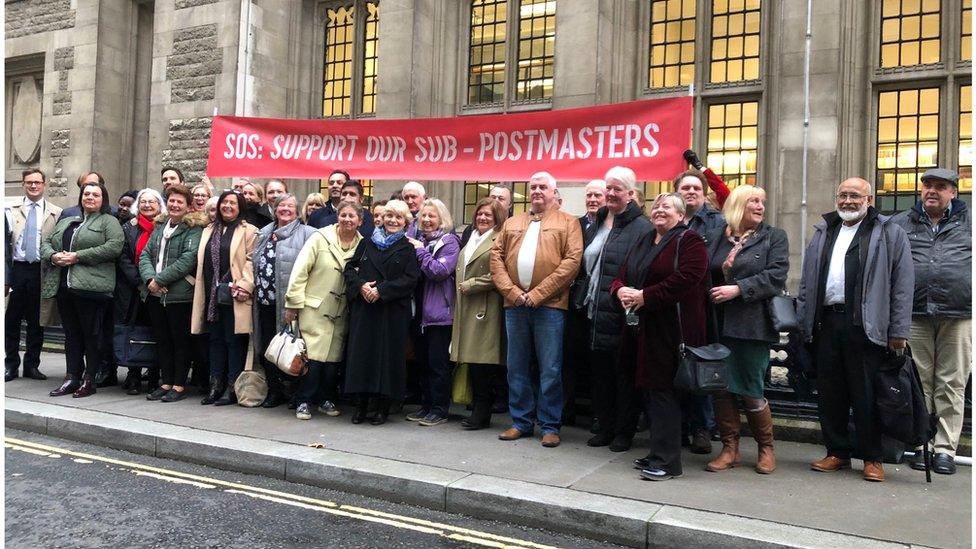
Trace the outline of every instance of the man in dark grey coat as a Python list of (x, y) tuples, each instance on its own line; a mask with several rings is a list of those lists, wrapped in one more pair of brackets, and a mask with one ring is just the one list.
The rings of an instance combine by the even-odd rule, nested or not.
[[(870, 481), (883, 482), (881, 434), (877, 424), (873, 379), (887, 352), (904, 350), (910, 332), (914, 271), (908, 239), (904, 229), (873, 209), (874, 198), (870, 184), (862, 178), (851, 178), (841, 182), (837, 192), (836, 211), (824, 215), (805, 251), (798, 300), (798, 314), (804, 341), (812, 345), (820, 398), (819, 411), (821, 428), (827, 452), (826, 457), (810, 464), (815, 471), (830, 472), (849, 467), (853, 456), (864, 461), (863, 479)], [(853, 408), (856, 444), (852, 442), (847, 426)]]
[[(971, 312), (972, 290), (971, 270), (972, 260), (972, 233), (970, 213), (965, 202), (958, 199), (958, 174), (952, 170), (936, 168), (923, 173), (921, 199), (912, 208), (893, 217), (892, 221), (902, 227), (908, 235), (915, 269), (914, 301), (910, 342), (929, 410), (935, 413), (939, 419), (935, 439), (934, 471), (943, 474), (955, 474), (954, 458), (965, 415), (964, 401), (966, 385), (972, 369), (972, 339)], [(925, 470), (921, 452), (915, 452), (915, 456), (909, 463), (912, 468)]]

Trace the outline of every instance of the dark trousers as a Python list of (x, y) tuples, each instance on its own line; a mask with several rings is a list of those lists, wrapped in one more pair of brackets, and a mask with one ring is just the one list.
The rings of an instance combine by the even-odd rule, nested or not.
[(39, 367), (44, 331), (40, 324), (41, 284), (40, 263), (13, 262), (11, 272), (11, 280), (7, 281), (11, 291), (5, 312), (5, 366), (15, 371), (20, 367), (19, 347), (20, 343), (21, 322), (26, 320), (26, 350), (23, 363), (26, 370)]
[(246, 334), (234, 334), (235, 319), (232, 305), (217, 305), (217, 322), (207, 322), (207, 327), (209, 332), (211, 376), (226, 383), (228, 387), (232, 387), (237, 378), (243, 370), (247, 354), (247, 346), (250, 337)]
[(593, 399), (594, 411), (599, 421), (601, 434), (620, 436), (632, 438), (636, 430), (637, 417), (639, 412), (638, 401), (634, 384), (634, 362), (626, 360), (618, 361), (616, 351), (589, 350), (589, 363), (593, 372)]
[(649, 467), (663, 470), (672, 475), (682, 475), (681, 456), (681, 410), (677, 393), (673, 390), (648, 390), (645, 394), (645, 408), (648, 425), (650, 449), (648, 456)]
[(702, 429), (712, 431), (715, 427), (714, 412), (711, 397), (711, 395), (682, 394), (681, 400), (681, 405), (684, 417), (683, 424), (683, 430), (689, 435), (693, 435), (697, 430)]
[(495, 397), (494, 379), (500, 375), (503, 369), (500, 365), (472, 363), (468, 365), (468, 374), (472, 385), (473, 399), (472, 403), (475, 410), (483, 409), (490, 412)]
[[(114, 331), (110, 329), (105, 329), (102, 334), (100, 347), (101, 357), (101, 362), (97, 369), (108, 374), (116, 372), (118, 368), (115, 360), (114, 351), (114, 341), (113, 339)], [(107, 327), (114, 326), (114, 306), (108, 306), (103, 313), (103, 324)]]
[[(885, 349), (870, 342), (861, 327), (853, 325), (850, 314), (824, 309), (820, 329), (816, 336), (816, 361), (818, 381), (820, 423), (827, 453), (846, 460), (853, 457), (867, 461), (881, 461), (883, 455), (881, 437), (875, 410), (874, 382), (878, 368), (884, 357)], [(851, 407), (853, 411), (856, 442), (852, 442), (848, 427)]]
[(447, 417), (451, 401), (452, 377), (449, 348), (452, 330), (452, 326), (426, 326), (423, 330), (418, 357), (423, 368), (421, 375), (421, 407), (439, 416)]
[(192, 304), (188, 303), (171, 303), (164, 306), (158, 297), (150, 295), (147, 299), (146, 305), (156, 341), (157, 360), (161, 373), (161, 381), (163, 385), (185, 386), (189, 365), (190, 346), (190, 320)]
[(310, 406), (320, 405), (326, 401), (336, 401), (339, 363), (310, 360), (308, 366), (308, 372), (299, 380), (298, 387), (295, 397), (295, 403), (300, 404), (304, 403)]
[(279, 326), (275, 304), (268, 305), (258, 304), (258, 317), (260, 336), (257, 349), (260, 355), (259, 360), (264, 369), (269, 389), (269, 393), (282, 394), (284, 390), (284, 374), (279, 368), (264, 357), (264, 352), (269, 346), (271, 341), (278, 332)]
[(102, 358), (102, 335), (107, 331), (111, 333), (111, 325), (105, 325), (105, 309), (112, 309), (112, 302), (108, 300), (93, 299), (78, 296), (62, 291), (57, 297), (57, 302), (64, 332), (67, 374), (72, 378), (77, 380), (94, 376), (100, 367)]
[[(564, 424), (575, 422), (577, 393), (577, 387), (581, 385), (585, 386), (587, 380), (593, 380), (592, 370), (596, 367), (596, 372), (600, 372), (600, 366), (595, 366), (590, 363), (589, 344), (592, 325), (586, 314), (586, 310), (575, 310), (571, 309), (566, 316), (563, 356), (562, 381), (564, 403), (562, 414)], [(589, 396), (591, 400), (591, 412), (596, 415), (594, 400), (595, 396), (592, 392)]]
[(406, 392), (404, 402), (413, 403), (419, 401), (422, 393), (422, 386), (426, 361), (426, 356), (424, 348), (424, 340), (420, 325), (420, 319), (412, 319), (409, 328), (409, 342), (410, 346), (413, 350), (413, 358), (406, 361)]

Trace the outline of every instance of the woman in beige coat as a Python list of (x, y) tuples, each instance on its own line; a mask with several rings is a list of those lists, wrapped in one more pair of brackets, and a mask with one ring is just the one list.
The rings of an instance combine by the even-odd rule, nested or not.
[(490, 252), (494, 240), (507, 216), (504, 207), (494, 199), (485, 198), (477, 202), (474, 219), (474, 231), (459, 255), (455, 275), (457, 286), (454, 321), (452, 333), (451, 360), (459, 364), (467, 363), (473, 391), (473, 414), (461, 422), (462, 428), (469, 430), (483, 429), (489, 426), (493, 399), (492, 379), (501, 373), (505, 355), (503, 300), (493, 284), (490, 271)]
[(244, 198), (237, 191), (224, 191), (217, 200), (217, 219), (203, 230), (197, 255), (197, 265), (193, 301), (191, 328), (192, 334), (209, 333), (209, 356), (211, 377), (210, 392), (200, 404), (230, 405), (238, 402), (232, 386), (244, 367), (249, 336), (252, 326), (252, 293), (254, 289), (254, 277), (252, 259), (257, 229), (243, 219)]
[(319, 402), (319, 410), (329, 416), (339, 416), (340, 412), (334, 403), (337, 393), (337, 378), (339, 363), (343, 357), (348, 310), (343, 271), (347, 262), (353, 255), (362, 237), (358, 231), (363, 219), (361, 207), (354, 202), (341, 202), (338, 207), (338, 223), (317, 230), (308, 240), (296, 259), (285, 297), (285, 322), (292, 322), (297, 318), (301, 334), (306, 344), (309, 361), (309, 372), (301, 378), (296, 396), (296, 418), (304, 420), (311, 419), (311, 409)]

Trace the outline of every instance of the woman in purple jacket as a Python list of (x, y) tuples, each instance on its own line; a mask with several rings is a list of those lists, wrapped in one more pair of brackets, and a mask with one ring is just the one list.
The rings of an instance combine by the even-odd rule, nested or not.
[(421, 387), (422, 397), (420, 410), (406, 416), (409, 421), (418, 421), (421, 426), (436, 426), (447, 422), (450, 403), (452, 382), (449, 350), (451, 339), (455, 293), (455, 270), (460, 250), (459, 238), (454, 234), (452, 217), (443, 202), (437, 199), (427, 199), (419, 210), (418, 239), (409, 239), (415, 248), (422, 277), (416, 305), (421, 322), (421, 339), (415, 342), (415, 355), (422, 368)]

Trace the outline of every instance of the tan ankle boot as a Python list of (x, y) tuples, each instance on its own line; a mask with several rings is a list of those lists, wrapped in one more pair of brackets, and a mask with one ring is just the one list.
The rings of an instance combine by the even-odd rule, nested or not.
[(746, 411), (746, 414), (750, 429), (758, 445), (758, 456), (757, 463), (755, 467), (756, 472), (762, 474), (771, 474), (776, 468), (776, 461), (773, 444), (773, 433), (771, 412), (768, 403), (760, 410), (756, 411)]
[(715, 419), (719, 429), (723, 446), (720, 454), (706, 465), (706, 471), (717, 472), (733, 468), (740, 464), (739, 445), (740, 417), (735, 400), (729, 395), (717, 396), (713, 400)]

